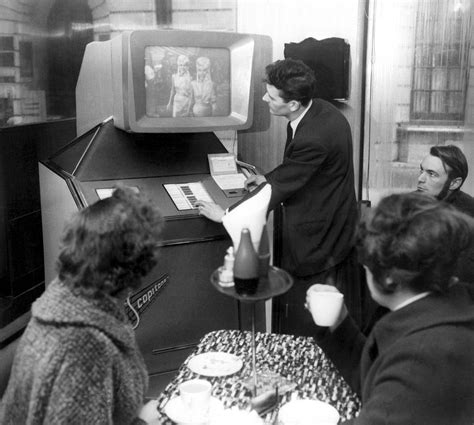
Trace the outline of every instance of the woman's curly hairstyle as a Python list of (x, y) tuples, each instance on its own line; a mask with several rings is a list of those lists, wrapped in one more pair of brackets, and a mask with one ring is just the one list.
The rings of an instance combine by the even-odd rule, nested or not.
[(163, 221), (159, 208), (128, 187), (117, 187), (111, 197), (99, 201), (76, 213), (66, 226), (61, 241), (61, 246), (57, 264), (58, 276), (61, 281), (88, 296), (96, 297), (107, 294), (113, 296), (128, 288), (137, 288), (142, 278), (156, 265)]
[[(473, 232), (473, 220), (450, 205), (423, 194), (413, 193), (391, 195), (381, 200), (379, 204), (359, 226), (357, 234), (357, 244), (360, 261), (368, 267), (372, 273), (376, 284), (383, 293), (393, 293), (397, 285), (408, 288), (416, 292), (433, 291), (441, 292), (446, 289), (455, 267), (460, 252), (469, 246)], [(389, 275), (395, 285), (386, 284), (386, 279)]]

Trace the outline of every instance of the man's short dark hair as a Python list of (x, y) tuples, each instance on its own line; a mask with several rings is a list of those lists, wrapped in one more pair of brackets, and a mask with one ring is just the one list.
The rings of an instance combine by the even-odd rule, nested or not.
[(294, 100), (298, 101), (305, 107), (315, 95), (316, 79), (313, 70), (302, 61), (288, 58), (289, 59), (279, 60), (271, 64), (266, 67), (266, 77), (263, 81), (277, 88), (280, 92), (280, 96), (287, 102)]
[(437, 157), (441, 160), (450, 181), (460, 176), (462, 180), (461, 186), (465, 180), (468, 174), (468, 165), (467, 160), (463, 152), (457, 146), (453, 145), (447, 145), (445, 146), (435, 146), (431, 147), (430, 151), (430, 155)]
[[(410, 289), (418, 294), (427, 291), (443, 292), (447, 287), (454, 272), (459, 253), (469, 246), (473, 228), (473, 220), (448, 204), (426, 195), (417, 192), (391, 195), (382, 199), (375, 209), (371, 210), (365, 220), (360, 223), (357, 235), (357, 245), (360, 261), (368, 267), (374, 276), (374, 283), (382, 293), (392, 293), (399, 287)], [(391, 278), (392, 283), (387, 281), (387, 277)]]

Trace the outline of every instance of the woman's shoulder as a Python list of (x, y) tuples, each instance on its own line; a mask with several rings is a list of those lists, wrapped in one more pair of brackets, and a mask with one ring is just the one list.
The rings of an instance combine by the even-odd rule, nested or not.
[(378, 322), (374, 328), (375, 336), (381, 348), (396, 351), (411, 351), (415, 345), (419, 350), (426, 349), (428, 353), (437, 347), (447, 347), (455, 350), (455, 346), (469, 344), (474, 348), (474, 326), (473, 287), (462, 283), (457, 283), (450, 286), (447, 292), (438, 294), (433, 293), (400, 309), (389, 313)]

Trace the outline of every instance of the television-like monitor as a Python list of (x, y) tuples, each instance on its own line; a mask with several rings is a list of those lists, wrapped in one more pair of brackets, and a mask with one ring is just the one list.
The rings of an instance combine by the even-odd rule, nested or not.
[[(99, 115), (104, 119), (105, 111), (110, 110), (116, 126), (126, 131), (139, 133), (202, 132), (233, 129), (238, 130), (248, 129), (252, 125), (256, 40), (266, 37), (246, 34), (221, 32), (173, 30), (141, 30), (124, 32), (108, 41), (90, 43), (87, 47), (76, 90), (78, 134), (88, 130)], [(99, 114), (92, 111), (97, 108), (101, 110)]]

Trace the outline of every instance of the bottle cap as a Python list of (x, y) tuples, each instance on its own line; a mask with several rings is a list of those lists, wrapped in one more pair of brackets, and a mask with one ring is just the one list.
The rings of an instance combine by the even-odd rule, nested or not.
[(234, 256), (229, 254), (226, 254), (224, 258), (224, 269), (228, 270), (233, 271), (234, 261)]

